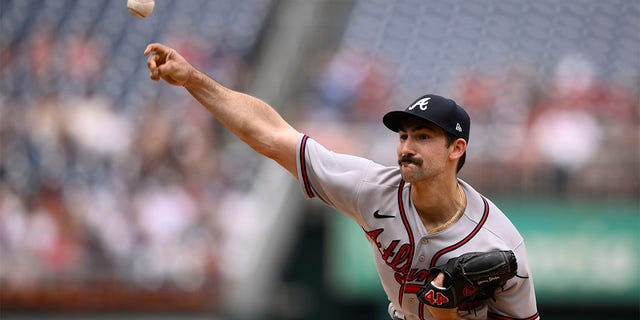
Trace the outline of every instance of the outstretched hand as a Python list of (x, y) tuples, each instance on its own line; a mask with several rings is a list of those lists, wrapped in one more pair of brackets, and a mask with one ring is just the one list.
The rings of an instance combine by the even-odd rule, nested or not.
[(167, 83), (178, 86), (184, 86), (191, 77), (195, 69), (191, 64), (174, 49), (158, 43), (152, 43), (147, 46), (144, 52), (144, 55), (149, 55), (147, 62), (147, 66), (150, 72), (150, 78), (155, 81), (158, 81), (163, 78)]

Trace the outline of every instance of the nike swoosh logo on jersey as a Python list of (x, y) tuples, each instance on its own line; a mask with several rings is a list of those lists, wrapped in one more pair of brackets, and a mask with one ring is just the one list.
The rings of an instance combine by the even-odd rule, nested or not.
[(388, 215), (380, 214), (380, 210), (376, 210), (373, 214), (374, 217), (377, 218), (393, 218), (396, 217), (392, 215)]

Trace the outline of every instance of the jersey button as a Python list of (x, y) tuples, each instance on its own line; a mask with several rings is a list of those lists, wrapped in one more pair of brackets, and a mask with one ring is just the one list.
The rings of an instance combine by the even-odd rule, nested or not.
[(426, 258), (425, 257), (424, 255), (420, 255), (419, 257), (419, 261), (424, 262)]
[(422, 240), (421, 238), (421, 243), (423, 244), (427, 244), (428, 243), (428, 239), (427, 238), (423, 238)]

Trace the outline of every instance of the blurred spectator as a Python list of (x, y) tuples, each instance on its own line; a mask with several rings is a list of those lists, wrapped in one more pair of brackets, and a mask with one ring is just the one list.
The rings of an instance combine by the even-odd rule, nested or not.
[(90, 33), (83, 32), (79, 32), (69, 37), (65, 45), (64, 60), (64, 78), (60, 79), (62, 82), (62, 91), (73, 90), (78, 94), (89, 93), (95, 90), (100, 73), (104, 70), (105, 52), (108, 52), (102, 46)]
[(317, 62), (310, 79), (311, 92), (307, 100), (305, 108), (310, 118), (323, 119), (336, 122), (363, 121), (377, 121), (389, 106), (394, 76), (393, 67), (381, 59), (368, 56), (355, 50), (343, 49), (327, 51), (317, 57)]
[(33, 77), (32, 83), (45, 92), (51, 89), (54, 84), (54, 65), (58, 62), (54, 60), (56, 57), (54, 43), (54, 35), (51, 31), (51, 26), (41, 26), (38, 30), (33, 33), (30, 45), (28, 66), (32, 69), (27, 73)]
[(558, 63), (555, 76), (549, 86), (547, 99), (538, 106), (532, 122), (531, 137), (540, 154), (542, 162), (548, 162), (553, 166), (555, 179), (553, 185), (556, 193), (561, 196), (566, 195), (570, 180), (570, 176), (590, 162), (599, 151), (602, 135), (602, 130), (595, 116), (591, 111), (595, 109), (591, 100), (591, 94), (595, 84), (595, 77), (592, 64), (583, 58), (572, 56), (567, 56)]

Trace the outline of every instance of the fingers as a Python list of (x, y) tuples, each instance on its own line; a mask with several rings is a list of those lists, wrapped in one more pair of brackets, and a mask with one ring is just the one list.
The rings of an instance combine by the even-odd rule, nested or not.
[(161, 44), (157, 43), (151, 43), (146, 47), (144, 51), (144, 55), (150, 55), (147, 59), (147, 66), (150, 72), (150, 78), (155, 81), (160, 81), (160, 74), (159, 65), (161, 64), (161, 60), (162, 56), (167, 54), (170, 50), (169, 48)]
[(145, 48), (144, 55), (148, 55), (149, 53), (154, 52), (163, 53), (169, 51), (169, 48), (159, 43), (151, 43)]
[(150, 78), (155, 81), (159, 81), (161, 76), (159, 68), (162, 63), (163, 65), (162, 57), (167, 55), (168, 52), (170, 52), (170, 48), (158, 43), (152, 43), (145, 48), (144, 55), (150, 55), (147, 59), (147, 66), (149, 70), (150, 74)]
[(147, 60), (147, 66), (149, 70), (150, 74), (150, 78), (155, 81), (158, 81), (160, 78), (158, 67), (158, 56), (156, 53), (152, 53)]
[(147, 66), (149, 70), (150, 74), (150, 78), (155, 81), (158, 81), (160, 78), (160, 76), (158, 68), (158, 61), (159, 57), (156, 53), (152, 53), (147, 60)]
[(147, 66), (149, 70), (149, 76), (151, 80), (158, 81), (162, 79), (173, 85), (183, 85), (188, 80), (189, 74), (189, 65), (174, 49), (158, 43), (151, 43), (145, 49), (144, 54), (148, 55), (147, 62)]
[(445, 274), (441, 272), (440, 272), (432, 282), (433, 285), (440, 288), (444, 289)]

